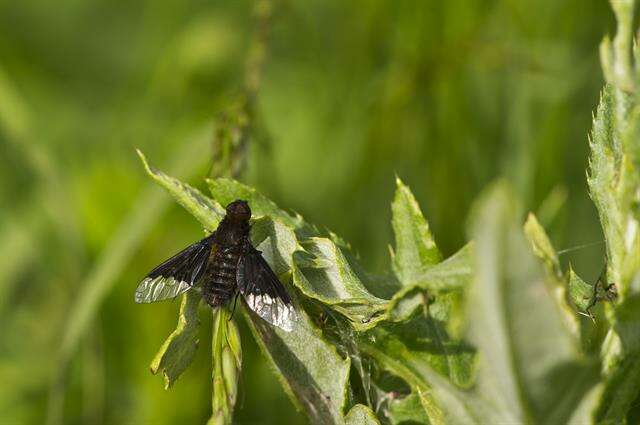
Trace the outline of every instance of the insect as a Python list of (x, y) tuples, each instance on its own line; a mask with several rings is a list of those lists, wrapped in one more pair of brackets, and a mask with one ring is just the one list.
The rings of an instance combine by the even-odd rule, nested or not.
[(247, 201), (235, 200), (226, 207), (226, 214), (215, 231), (203, 239), (187, 247), (152, 270), (142, 281), (136, 289), (135, 303), (150, 303), (173, 298), (191, 289), (199, 290), (203, 298), (211, 307), (217, 307), (227, 304), (233, 298), (242, 295), (248, 307), (268, 322), (286, 331), (292, 331), (297, 316), (290, 297), (276, 275), (258, 250), (252, 244), (250, 238), (250, 225), (251, 211)]

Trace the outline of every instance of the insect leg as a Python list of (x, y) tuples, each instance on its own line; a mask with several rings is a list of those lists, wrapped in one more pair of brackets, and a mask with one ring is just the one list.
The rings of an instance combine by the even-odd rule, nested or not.
[(238, 298), (240, 294), (239, 292), (236, 292), (236, 294), (234, 298), (233, 309), (232, 307), (232, 312), (228, 320), (230, 321), (232, 319), (235, 312), (237, 301)]

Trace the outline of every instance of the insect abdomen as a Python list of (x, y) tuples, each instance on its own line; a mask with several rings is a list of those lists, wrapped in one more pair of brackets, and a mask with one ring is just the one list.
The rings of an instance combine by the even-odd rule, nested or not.
[(234, 247), (217, 250), (212, 256), (209, 266), (204, 279), (203, 292), (203, 297), (206, 302), (213, 307), (217, 307), (226, 303), (233, 297), (237, 289), (236, 278), (236, 271), (240, 253)]

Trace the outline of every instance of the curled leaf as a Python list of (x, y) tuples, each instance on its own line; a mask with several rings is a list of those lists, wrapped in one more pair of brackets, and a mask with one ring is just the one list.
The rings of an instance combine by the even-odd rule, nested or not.
[(349, 318), (354, 328), (362, 330), (374, 326), (379, 320), (383, 319), (388, 301), (376, 297), (369, 292), (361, 281), (361, 277), (357, 275), (340, 248), (331, 239), (314, 237), (303, 241), (302, 246), (305, 250), (294, 253), (295, 266), (293, 272), (294, 284), (307, 296), (325, 304)]
[(181, 303), (177, 327), (165, 341), (152, 361), (150, 368), (152, 373), (155, 374), (161, 371), (164, 377), (166, 389), (170, 388), (177, 379), (186, 369), (192, 361), (196, 352), (199, 342), (198, 334), (199, 330), (199, 321), (197, 312), (201, 297), (198, 293), (191, 291), (183, 295)]

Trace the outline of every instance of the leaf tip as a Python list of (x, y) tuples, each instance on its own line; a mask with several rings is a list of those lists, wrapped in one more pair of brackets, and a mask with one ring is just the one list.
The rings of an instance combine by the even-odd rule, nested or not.
[(164, 388), (166, 390), (170, 390), (173, 384), (173, 380), (169, 377), (165, 370), (163, 373), (164, 381), (165, 381)]
[(405, 184), (402, 180), (398, 175), (396, 172), (395, 176), (395, 180), (396, 186), (397, 189), (401, 189), (407, 186)]
[(145, 169), (148, 174), (153, 175), (154, 173), (153, 167), (150, 165), (144, 153), (138, 148), (136, 148), (136, 152), (140, 159)]

